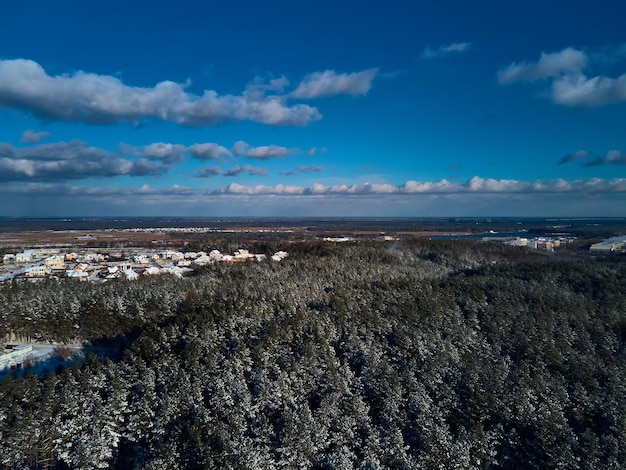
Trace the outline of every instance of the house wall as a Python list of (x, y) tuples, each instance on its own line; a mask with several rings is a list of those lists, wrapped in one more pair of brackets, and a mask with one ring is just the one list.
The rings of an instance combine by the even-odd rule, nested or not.
[(32, 344), (19, 344), (15, 348), (4, 351), (9, 351), (0, 355), (0, 361), (8, 360), (17, 357), (24, 355), (32, 351)]

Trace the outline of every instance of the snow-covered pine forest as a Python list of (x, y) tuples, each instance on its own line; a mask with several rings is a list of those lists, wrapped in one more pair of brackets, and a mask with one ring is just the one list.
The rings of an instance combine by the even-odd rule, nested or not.
[(6, 374), (0, 385), (0, 465), (4, 468), (88, 468), (351, 469), (624, 468), (626, 452), (626, 265), (608, 263), (515, 258), (478, 244), (416, 240), (391, 247), (381, 243), (289, 245), (290, 257), (280, 263), (271, 262), (209, 267), (193, 278), (162, 277), (100, 284), (52, 281), (36, 284), (8, 284), (0, 287), (0, 335), (71, 342), (88, 341), (116, 348), (112, 358), (102, 361), (94, 357), (44, 376)]

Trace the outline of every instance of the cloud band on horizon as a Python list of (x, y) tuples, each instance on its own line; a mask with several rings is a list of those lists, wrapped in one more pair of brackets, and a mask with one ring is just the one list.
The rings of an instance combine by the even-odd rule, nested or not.
[(617, 178), (609, 179), (593, 178), (569, 181), (562, 179), (527, 181), (494, 179), (475, 176), (464, 183), (451, 182), (445, 179), (431, 182), (410, 180), (400, 185), (384, 184), (323, 185), (318, 183), (307, 187), (279, 184), (274, 186), (256, 185), (249, 186), (233, 183), (223, 187), (197, 189), (176, 185), (166, 188), (153, 188), (145, 184), (137, 188), (121, 187), (91, 187), (49, 183), (6, 184), (0, 187), (0, 194), (65, 193), (92, 195), (131, 195), (135, 194), (213, 196), (220, 195), (322, 196), (334, 195), (355, 196), (378, 195), (433, 195), (476, 194), (547, 194), (552, 193), (569, 194), (573, 193), (592, 194), (612, 193), (619, 194), (626, 194), (626, 178)]

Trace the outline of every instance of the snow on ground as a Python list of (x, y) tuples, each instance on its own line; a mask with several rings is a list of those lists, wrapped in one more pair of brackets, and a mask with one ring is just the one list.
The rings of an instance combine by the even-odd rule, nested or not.
[[(72, 357), (66, 360), (59, 356), (55, 350), (59, 347), (66, 347), (62, 345), (33, 345), (32, 351), (20, 356), (4, 360), (0, 360), (0, 380), (9, 372), (20, 374), (30, 371), (34, 374), (42, 374), (48, 371), (55, 371), (59, 366), (66, 367), (72, 364), (79, 359), (84, 358), (84, 353), (81, 347), (71, 347)], [(15, 369), (10, 369), (13, 364)]]

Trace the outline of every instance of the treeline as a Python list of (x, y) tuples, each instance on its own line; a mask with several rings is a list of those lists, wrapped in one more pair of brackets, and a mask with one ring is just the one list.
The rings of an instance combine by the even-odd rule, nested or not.
[(417, 468), (623, 468), (626, 457), (626, 267), (622, 265), (556, 261), (510, 262), (471, 243), (413, 241), (396, 245), (311, 243), (293, 247), (284, 262), (211, 267), (194, 279), (160, 278), (100, 285), (64, 283), (2, 287), (2, 328), (18, 328), (22, 310), (27, 311), (37, 334), (55, 336), (68, 320), (83, 339), (126, 334), (140, 327), (119, 361), (100, 361), (91, 355), (85, 362), (45, 376), (5, 377), (0, 386), (0, 462), (7, 468), (296, 468), (334, 469)]

